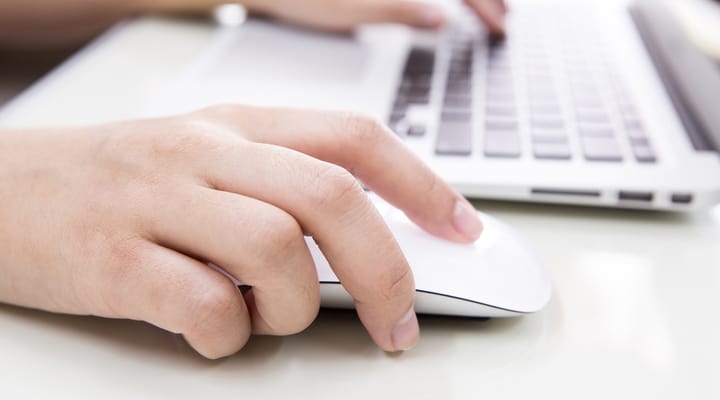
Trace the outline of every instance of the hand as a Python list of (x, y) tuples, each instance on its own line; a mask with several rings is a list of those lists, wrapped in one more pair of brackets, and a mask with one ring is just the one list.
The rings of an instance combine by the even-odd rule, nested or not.
[[(244, 346), (250, 334), (285, 335), (301, 331), (313, 321), (319, 308), (319, 284), (303, 235), (312, 235), (355, 302), (359, 316), (374, 341), (384, 350), (395, 351), (412, 347), (418, 339), (418, 325), (413, 310), (414, 286), (412, 274), (392, 235), (358, 183), (356, 177), (407, 213), (411, 219), (433, 234), (461, 243), (475, 240), (482, 228), (471, 205), (410, 154), (393, 134), (373, 120), (342, 113), (221, 106), (178, 117), (73, 129), (4, 131), (0, 141), (0, 301), (54, 312), (142, 320), (184, 336), (191, 346), (209, 359), (230, 355)], [(233, 277), (253, 288), (243, 295), (227, 277), (207, 265), (216, 264)]]
[[(78, 44), (99, 33), (116, 20), (145, 12), (205, 12), (212, 7), (228, 2), (226, 0), (108, 0), (100, 2), (92, 0), (69, 0), (61, 2), (48, 0), (35, 0), (31, 2), (20, 0), (10, 0), (0, 4), (0, 48), (30, 49), (61, 47)], [(251, 11), (264, 14), (299, 25), (328, 30), (345, 31), (369, 22), (396, 22), (422, 28), (437, 28), (445, 22), (445, 17), (441, 8), (418, 1), (402, 0), (238, 0)], [(506, 11), (505, 0), (464, 0), (486, 24), (493, 35), (500, 36), (504, 34), (504, 15)]]
[[(294, 24), (332, 31), (348, 31), (362, 24), (379, 22), (400, 23), (420, 28), (436, 28), (445, 23), (445, 16), (441, 7), (420, 1), (400, 0), (245, 0), (241, 2), (251, 11), (268, 15)], [(504, 0), (465, 0), (466, 4), (471, 7), (488, 27), (492, 35), (503, 35), (505, 31), (504, 18), (507, 8)], [(170, 10), (175, 11), (186, 10), (190, 7), (198, 10), (225, 2), (214, 0), (194, 0), (190, 1), (166, 0), (149, 0), (150, 4), (164, 11)]]

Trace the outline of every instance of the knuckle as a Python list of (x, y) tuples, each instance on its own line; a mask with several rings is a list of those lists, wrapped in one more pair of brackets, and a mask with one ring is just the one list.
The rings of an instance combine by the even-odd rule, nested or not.
[(242, 105), (230, 103), (222, 103), (213, 105), (203, 109), (197, 112), (198, 115), (201, 115), (211, 119), (219, 118), (222, 119), (227, 116), (235, 116), (247, 112), (250, 108), (250, 107)]
[(410, 268), (397, 267), (390, 270), (381, 278), (380, 285), (380, 299), (391, 303), (408, 296), (410, 294), (414, 293), (414, 281)]
[[(209, 288), (196, 289), (194, 292), (189, 294), (192, 298), (191, 303), (191, 311), (185, 315), (186, 333), (191, 332), (204, 337), (213, 336), (213, 330), (225, 320), (231, 320), (230, 316), (238, 311), (237, 299), (238, 295), (234, 286), (229, 285), (215, 285)], [(216, 334), (223, 335), (222, 331)]]
[(315, 181), (312, 187), (316, 190), (311, 190), (310, 194), (312, 203), (319, 207), (328, 209), (326, 211), (354, 209), (359, 200), (364, 198), (364, 193), (362, 187), (355, 177), (343, 168), (332, 164), (328, 164), (317, 169), (314, 179)]
[(197, 119), (183, 119), (175, 121), (161, 133), (155, 136), (149, 148), (153, 155), (157, 156), (161, 159), (170, 159), (172, 160), (183, 159), (198, 152), (213, 151), (220, 149), (224, 144), (216, 133), (219, 129), (212, 124), (203, 120)]
[(292, 252), (296, 250), (299, 243), (302, 243), (303, 237), (303, 232), (299, 224), (292, 216), (281, 210), (273, 208), (269, 208), (258, 220), (260, 225), (256, 228), (256, 238), (258, 245), (253, 247), (259, 250), (259, 261), (265, 268), (276, 269), (281, 269), (285, 265), (287, 260), (291, 257)]
[(345, 134), (346, 141), (350, 147), (365, 149), (372, 149), (380, 143), (387, 133), (383, 124), (377, 119), (364, 115), (352, 113), (346, 113), (342, 119), (343, 123), (342, 130)]
[(228, 136), (224, 130), (207, 119), (192, 115), (167, 119), (148, 121), (142, 121), (125, 124), (119, 134), (113, 136), (113, 140), (108, 141), (110, 154), (127, 154), (141, 155), (151, 160), (172, 161), (184, 161), (190, 156), (205, 152), (219, 150), (226, 146), (227, 140), (223, 140)]
[(114, 261), (114, 268), (110, 269), (110, 275), (109, 280), (113, 282), (121, 282), (128, 278), (132, 271), (142, 263), (141, 259), (144, 247), (140, 240), (123, 239), (125, 240), (114, 240), (109, 245), (109, 253)]

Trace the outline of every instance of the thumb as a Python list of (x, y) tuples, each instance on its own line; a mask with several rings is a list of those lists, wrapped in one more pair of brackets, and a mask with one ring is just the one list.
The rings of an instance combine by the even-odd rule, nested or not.
[(357, 1), (358, 8), (357, 13), (364, 22), (389, 23), (399, 23), (419, 28), (435, 28), (443, 25), (446, 21), (446, 17), (444, 11), (440, 7), (430, 4), (418, 1), (392, 0), (369, 0), (369, 1)]

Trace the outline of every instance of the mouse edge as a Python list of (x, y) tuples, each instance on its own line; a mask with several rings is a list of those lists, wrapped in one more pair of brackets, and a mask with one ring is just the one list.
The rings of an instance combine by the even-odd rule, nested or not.
[[(542, 310), (549, 302), (551, 295), (551, 291), (548, 285), (543, 301), (534, 308), (526, 310), (517, 310), (450, 295), (418, 289), (415, 298), (415, 310), (417, 314), (475, 318), (496, 318), (517, 317), (532, 314)], [(346, 309), (355, 309), (353, 299), (338, 281), (320, 281), (321, 295), (321, 306), (325, 308)]]

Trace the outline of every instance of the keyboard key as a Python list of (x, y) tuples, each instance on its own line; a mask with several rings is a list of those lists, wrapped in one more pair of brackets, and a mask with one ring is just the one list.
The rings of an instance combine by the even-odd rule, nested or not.
[(578, 130), (579, 134), (583, 137), (613, 137), (615, 133), (613, 127), (609, 125), (599, 124), (578, 124)]
[(458, 80), (454, 81), (450, 80), (447, 82), (446, 89), (446, 94), (470, 95), (472, 87), (470, 81), (466, 79), (462, 80)]
[(584, 157), (590, 161), (603, 161), (620, 162), (623, 158), (618, 144), (615, 138), (611, 137), (596, 137), (591, 136), (587, 137), (581, 137), (581, 141)]
[(484, 139), (484, 153), (486, 157), (516, 158), (521, 156), (521, 144), (519, 135), (515, 134), (507, 134), (504, 132), (498, 134), (497, 132), (486, 132)]
[(531, 125), (533, 129), (555, 129), (560, 130), (564, 129), (565, 125), (563, 118), (541, 117), (532, 117), (531, 121)]
[(408, 128), (408, 124), (406, 120), (404, 118), (396, 121), (391, 121), (389, 124), (389, 128), (397, 135), (401, 137), (402, 137), (406, 136)]
[(514, 94), (512, 91), (500, 90), (488, 90), (486, 94), (487, 101), (504, 102), (514, 102)]
[(639, 118), (626, 118), (624, 121), (625, 127), (629, 130), (641, 130), (643, 129), (643, 125)]
[(532, 129), (532, 137), (533, 141), (540, 142), (567, 142), (568, 138), (567, 132), (565, 130), (545, 129)]
[(443, 102), (445, 109), (458, 109), (469, 110), (471, 106), (472, 102), (471, 97), (467, 96), (454, 96), (450, 95), (450, 96), (446, 95)]
[(576, 111), (578, 123), (604, 124), (610, 124), (610, 119), (608, 114), (602, 111), (593, 111), (586, 109)]
[(533, 115), (540, 115), (561, 114), (561, 109), (560, 104), (556, 102), (546, 102), (540, 101), (538, 102), (532, 102), (530, 105), (530, 110)]
[(604, 103), (599, 97), (591, 96), (580, 95), (574, 97), (574, 102), (575, 108), (600, 108), (604, 107)]
[(510, 131), (517, 132), (518, 128), (518, 123), (515, 119), (509, 118), (505, 118), (501, 119), (486, 119), (485, 125), (486, 131), (494, 131), (505, 132)]
[(514, 105), (510, 104), (511, 105), (503, 104), (495, 104), (489, 103), (491, 104), (486, 104), (485, 114), (489, 117), (514, 117), (516, 114), (516, 109)]
[(426, 127), (423, 125), (417, 124), (413, 124), (415, 125), (410, 125), (407, 129), (407, 134), (408, 136), (417, 137), (421, 137), (425, 135), (426, 133)]
[(426, 74), (431, 74), (434, 68), (435, 58), (434, 50), (426, 49), (413, 48), (410, 53), (406, 62), (404, 75), (415, 76)]
[(443, 110), (441, 114), (441, 121), (446, 122), (458, 122), (469, 123), (472, 115), (471, 111), (467, 110)]
[(571, 159), (571, 152), (567, 140), (563, 142), (533, 142), (533, 153), (535, 158), (542, 159), (567, 160)]
[(626, 132), (632, 143), (647, 141), (647, 137), (645, 131), (642, 129), (626, 129)]
[(654, 152), (650, 146), (648, 142), (644, 144), (632, 144), (632, 150), (634, 155), (637, 161), (643, 163), (654, 163), (658, 160)]
[(392, 124), (404, 119), (406, 114), (404, 110), (403, 111), (399, 111), (393, 110), (388, 121)]
[(435, 150), (436, 154), (443, 155), (460, 155), (467, 156), (472, 153), (472, 124), (468, 121), (442, 121), (439, 126)]

